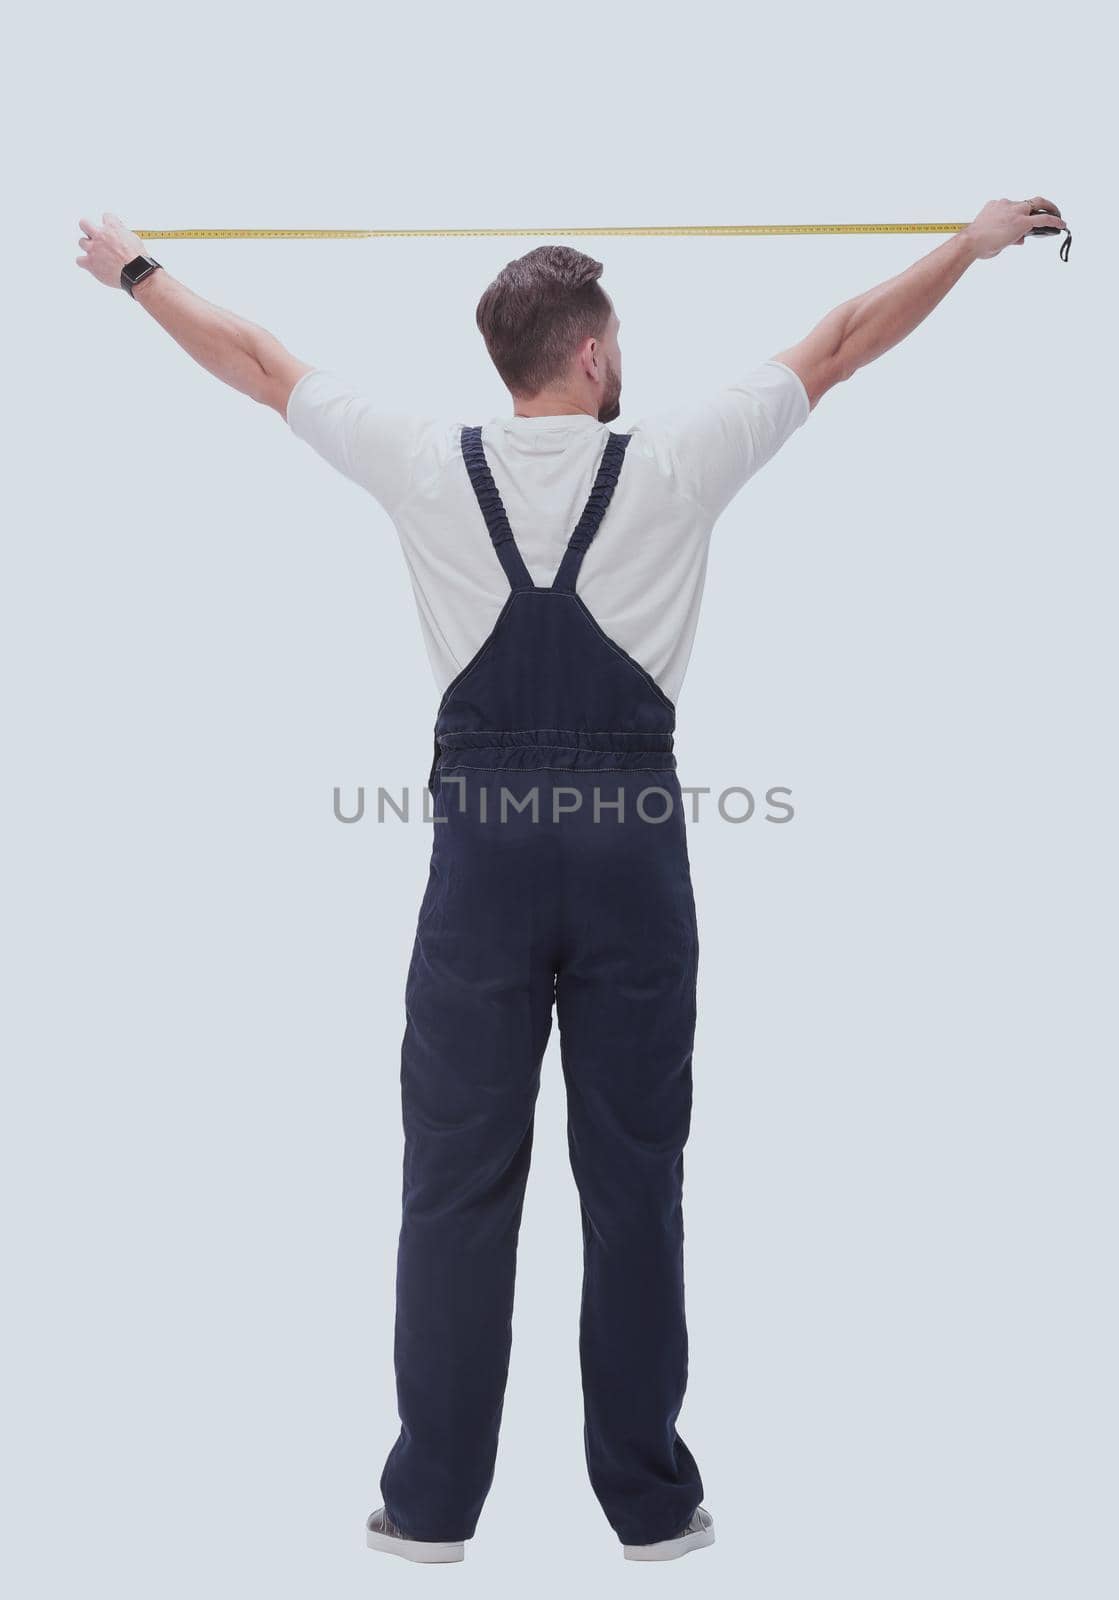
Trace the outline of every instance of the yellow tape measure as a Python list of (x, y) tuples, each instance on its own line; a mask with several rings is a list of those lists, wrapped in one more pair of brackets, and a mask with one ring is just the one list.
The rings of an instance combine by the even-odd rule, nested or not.
[(162, 240), (235, 240), (344, 239), (444, 237), (651, 236), (745, 236), (885, 234), (944, 234), (957, 232), (968, 225), (964, 222), (937, 222), (929, 223), (872, 223), (719, 225), (543, 228), (381, 229), (358, 230), (342, 229), (135, 229), (140, 238)]

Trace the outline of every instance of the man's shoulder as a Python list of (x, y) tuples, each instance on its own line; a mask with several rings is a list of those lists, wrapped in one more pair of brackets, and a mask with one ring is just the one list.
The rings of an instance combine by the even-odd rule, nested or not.
[(695, 401), (645, 415), (630, 430), (645, 456), (687, 496), (705, 507), (711, 516), (716, 518), (751, 475), (769, 460), (806, 419), (810, 410), (807, 393), (798, 375), (782, 363), (769, 360), (709, 391)]
[(802, 380), (790, 367), (776, 360), (768, 360), (707, 390), (693, 400), (650, 412), (631, 425), (632, 432), (652, 441), (671, 441), (728, 412), (750, 410), (756, 413), (783, 414), (798, 422), (804, 420), (809, 410), (808, 396)]
[(443, 469), (457, 445), (459, 423), (421, 411), (387, 407), (358, 386), (327, 369), (314, 369), (296, 382), (288, 401), (287, 420), (292, 432), (343, 473), (369, 491), (391, 514)]

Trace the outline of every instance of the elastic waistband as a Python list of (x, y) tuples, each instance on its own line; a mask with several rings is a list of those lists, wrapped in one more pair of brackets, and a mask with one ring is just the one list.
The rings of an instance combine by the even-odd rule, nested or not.
[(440, 770), (499, 767), (531, 769), (614, 770), (675, 770), (672, 733), (551, 729), (445, 732), (437, 735)]

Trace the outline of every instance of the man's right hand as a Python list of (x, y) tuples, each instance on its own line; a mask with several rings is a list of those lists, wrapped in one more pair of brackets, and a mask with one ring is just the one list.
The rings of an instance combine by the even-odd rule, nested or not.
[[(1014, 202), (1005, 198), (988, 202), (963, 232), (969, 238), (978, 259), (991, 259), (1009, 245), (1021, 245), (1034, 227), (1043, 226), (1066, 230), (1068, 226), (1061, 216), (1057, 205), (1041, 196), (1026, 201)], [(1030, 214), (1039, 210), (1052, 214), (1044, 216)]]
[(994, 257), (1009, 245), (1020, 245), (1036, 225), (1068, 230), (1057, 206), (1042, 197), (1020, 202), (1002, 199), (989, 202), (973, 220), (899, 275), (834, 308), (805, 339), (774, 359), (790, 367), (802, 379), (811, 409), (829, 389), (887, 351), (916, 328), (975, 260)]

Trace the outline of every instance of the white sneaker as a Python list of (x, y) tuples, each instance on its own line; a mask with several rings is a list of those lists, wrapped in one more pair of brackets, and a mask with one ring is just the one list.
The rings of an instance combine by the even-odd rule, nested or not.
[(464, 1543), (423, 1541), (410, 1539), (397, 1528), (382, 1507), (372, 1513), (366, 1522), (366, 1543), (369, 1548), (396, 1555), (416, 1563), (438, 1563), (461, 1562), (464, 1558)]
[(715, 1539), (713, 1519), (710, 1513), (700, 1506), (680, 1534), (670, 1539), (648, 1544), (623, 1545), (624, 1559), (640, 1561), (662, 1561), (676, 1559), (696, 1549), (711, 1545)]

